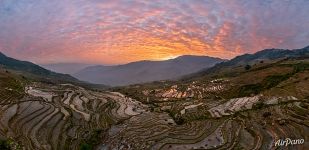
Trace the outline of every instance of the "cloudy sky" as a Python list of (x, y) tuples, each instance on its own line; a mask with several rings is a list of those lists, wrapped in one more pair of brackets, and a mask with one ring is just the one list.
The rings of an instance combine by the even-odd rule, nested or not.
[(243, 53), (251, 53), (268, 48), (282, 48), (286, 49), (301, 48), (309, 45), (309, 0), (303, 0), (175, 0), (148, 1), (138, 0), (17, 0), (0, 0), (0, 51), (12, 57), (37, 63), (52, 63), (67, 62), (113, 64), (118, 64), (140, 60), (163, 60), (187, 54), (196, 55), (205, 55), (219, 57), (228, 59)]

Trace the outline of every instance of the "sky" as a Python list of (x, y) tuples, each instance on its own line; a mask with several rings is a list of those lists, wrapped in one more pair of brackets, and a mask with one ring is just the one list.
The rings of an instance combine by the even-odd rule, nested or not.
[(163, 60), (173, 58), (182, 55), (204, 55), (229, 59), (245, 53), (253, 53), (262, 49), (273, 48), (294, 49), (309, 46), (309, 0), (303, 0), (183, 0), (66, 0), (0, 0), (0, 51), (7, 55), (18, 59), (31, 61), (39, 64), (56, 63), (73, 63), (112, 64), (121, 64), (141, 60)]

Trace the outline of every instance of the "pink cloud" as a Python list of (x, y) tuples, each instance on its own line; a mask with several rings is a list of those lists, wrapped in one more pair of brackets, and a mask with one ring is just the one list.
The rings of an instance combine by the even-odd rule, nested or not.
[(34, 0), (20, 1), (2, 0), (0, 6), (0, 50), (11, 56), (40, 63), (69, 62), (104, 63), (108, 64), (123, 63), (145, 59), (160, 59), (168, 56), (185, 54), (206, 55), (226, 58), (230, 58), (243, 53), (250, 53), (267, 48), (298, 48), (308, 45), (308, 31), (309, 21), (306, 10), (308, 10), (309, 2), (304, 0), (296, 1), (283, 1), (279, 0), (269, 1), (241, 1), (237, 0), (225, 1), (155, 1), (128, 1), (124, 0), (94, 1), (71, 0), (55, 1), (44, 1), (38, 2)]

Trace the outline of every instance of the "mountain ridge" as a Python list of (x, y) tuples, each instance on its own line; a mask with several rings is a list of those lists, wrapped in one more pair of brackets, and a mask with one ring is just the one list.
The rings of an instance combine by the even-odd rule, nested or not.
[(203, 75), (211, 73), (218, 71), (223, 68), (232, 67), (242, 66), (247, 65), (252, 65), (252, 64), (260, 62), (260, 63), (264, 63), (264, 61), (270, 61), (282, 59), (286, 58), (303, 57), (308, 57), (309, 59), (309, 46), (306, 46), (306, 47), (298, 49), (291, 49), (293, 50), (285, 49), (265, 49), (252, 54), (245, 54), (237, 56), (232, 59), (231, 60), (219, 63), (214, 66), (210, 68), (204, 69), (198, 72), (189, 75), (183, 76), (183, 79), (185, 79), (203, 76)]
[(95, 66), (89, 66), (73, 75), (75, 77), (82, 80), (94, 83), (99, 83), (117, 86), (139, 83), (149, 82), (153, 81), (173, 79), (181, 76), (182, 75), (189, 74), (204, 68), (207, 68), (219, 62), (225, 61), (223, 59), (206, 56), (202, 56), (184, 55), (176, 58), (163, 61), (157, 61), (145, 60), (118, 65), (112, 66), (97, 65)]
[(46, 69), (40, 66), (28, 61), (23, 61), (19, 60), (9, 57), (4, 54), (0, 52), (0, 66), (1, 64), (4, 68), (11, 69), (16, 71), (20, 71), (36, 75), (44, 76), (48, 78), (60, 78), (64, 80), (78, 81), (77, 79), (67, 74), (63, 74), (54, 72)]

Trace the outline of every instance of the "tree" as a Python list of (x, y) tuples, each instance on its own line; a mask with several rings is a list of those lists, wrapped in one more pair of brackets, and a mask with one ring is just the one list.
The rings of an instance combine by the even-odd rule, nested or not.
[(264, 118), (268, 118), (267, 117), (271, 116), (271, 112), (264, 112), (263, 115)]
[(3, 150), (10, 150), (10, 146), (8, 141), (6, 140), (0, 140), (0, 149)]
[(245, 68), (245, 70), (247, 70), (251, 69), (251, 66), (250, 65), (246, 65)]

